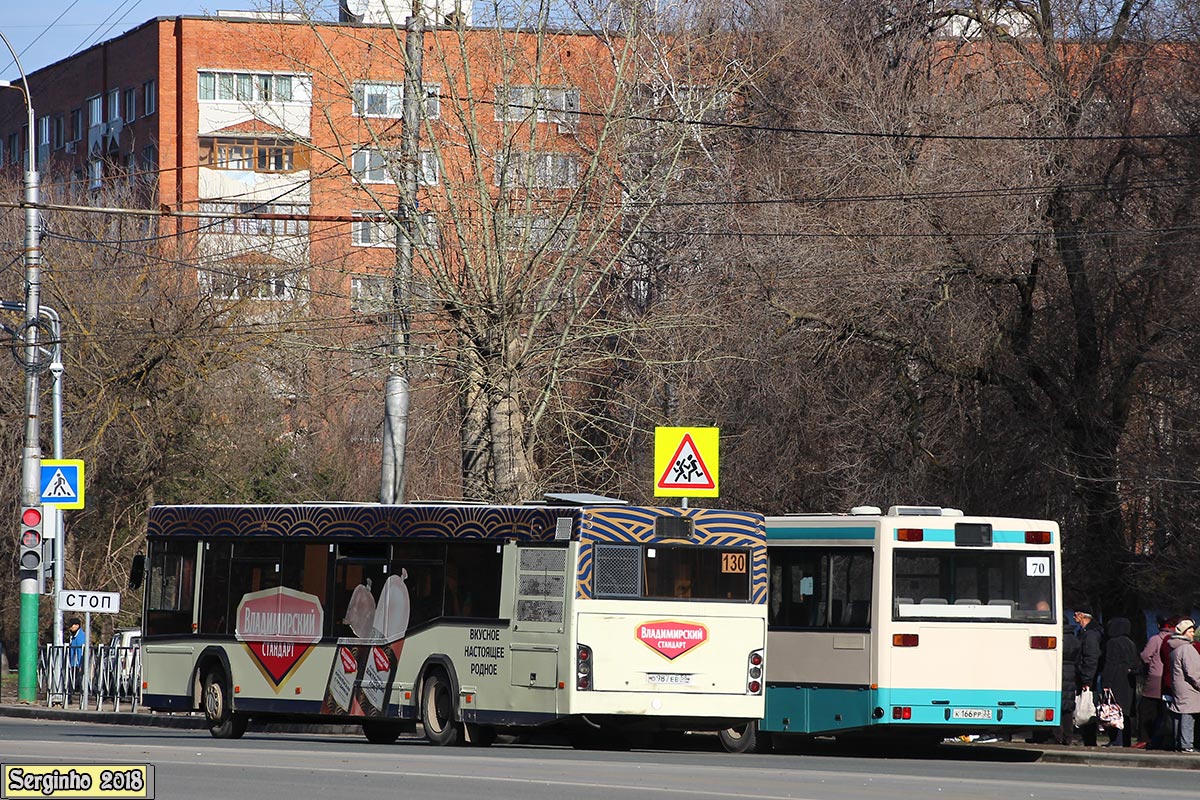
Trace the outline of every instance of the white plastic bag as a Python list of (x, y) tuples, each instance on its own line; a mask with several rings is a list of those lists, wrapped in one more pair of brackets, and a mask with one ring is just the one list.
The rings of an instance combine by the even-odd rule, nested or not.
[(371, 636), (376, 639), (380, 639), (387, 643), (404, 639), (410, 616), (410, 598), (406, 583), (407, 571), (402, 568), (400, 574), (393, 574), (385, 581), (374, 615)]
[(1081, 727), (1090, 723), (1096, 718), (1096, 709), (1093, 691), (1089, 688), (1083, 690), (1077, 695), (1074, 716), (1074, 720), (1076, 727)]

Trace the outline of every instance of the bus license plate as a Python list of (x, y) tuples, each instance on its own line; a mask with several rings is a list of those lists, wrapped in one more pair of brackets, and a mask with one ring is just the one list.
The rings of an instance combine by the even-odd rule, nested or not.
[(647, 673), (647, 681), (652, 684), (677, 685), (690, 685), (692, 681), (692, 674), (668, 673)]
[(985, 720), (990, 720), (994, 717), (991, 709), (968, 708), (958, 708), (952, 710), (951, 718), (956, 719)]

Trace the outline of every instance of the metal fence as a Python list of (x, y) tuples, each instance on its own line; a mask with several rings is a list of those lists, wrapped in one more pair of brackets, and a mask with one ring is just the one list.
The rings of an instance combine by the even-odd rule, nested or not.
[(40, 655), (38, 671), (39, 692), (44, 696), (48, 707), (59, 705), (63, 707), (77, 706), (82, 709), (101, 709), (122, 710), (122, 704), (128, 704), (128, 710), (136, 710), (140, 704), (141, 688), (141, 673), (140, 646), (122, 647), (111, 645), (90, 646), (85, 650), (64, 645), (47, 644)]

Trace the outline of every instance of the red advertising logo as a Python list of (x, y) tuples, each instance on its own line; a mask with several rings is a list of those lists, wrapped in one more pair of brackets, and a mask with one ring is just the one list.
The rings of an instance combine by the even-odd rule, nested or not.
[(671, 661), (708, 640), (708, 631), (705, 626), (697, 623), (668, 620), (660, 620), (639, 624), (636, 631), (636, 637), (645, 644)]
[(236, 639), (243, 642), (256, 661), (263, 675), (278, 689), (302, 661), (314, 644), (320, 641), (323, 627), (323, 609), (319, 600), (313, 595), (285, 587), (277, 587), (244, 595), (238, 605), (235, 632)]
[(390, 669), (390, 664), (385, 650), (381, 648), (375, 647), (372, 652), (375, 668), (379, 672), (385, 673)]
[(348, 648), (340, 650), (340, 654), (343, 671), (348, 674), (356, 674), (358, 669), (357, 661), (353, 653)]

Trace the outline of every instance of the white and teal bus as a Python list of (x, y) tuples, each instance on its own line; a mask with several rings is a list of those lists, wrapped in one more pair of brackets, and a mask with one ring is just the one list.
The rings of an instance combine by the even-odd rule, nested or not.
[(720, 730), (764, 715), (762, 674), (766, 634), (766, 558), (762, 516), (725, 510), (635, 507), (592, 495), (553, 495), (544, 503), (520, 506), (331, 504), (154, 506), (149, 513), (143, 627), (143, 704), (157, 711), (203, 710), (213, 737), (239, 738), (251, 718), (361, 724), (369, 741), (389, 743), (421, 722), (426, 738), (439, 745), (490, 743), (497, 732), (556, 727), (578, 744), (614, 745), (616, 736), (674, 730)]
[(720, 733), (724, 746), (733, 751), (769, 749), (773, 738), (788, 735), (896, 735), (933, 741), (945, 736), (1057, 726), (1061, 703), (1060, 536), (1058, 524), (1047, 520), (970, 516), (954, 509), (931, 507), (860, 507), (848, 513), (767, 517), (769, 575), (767, 709), (761, 721)]

